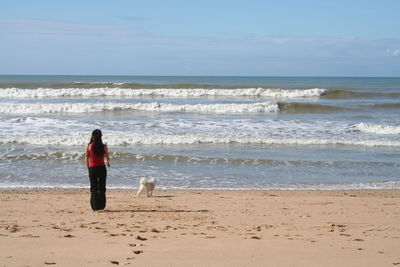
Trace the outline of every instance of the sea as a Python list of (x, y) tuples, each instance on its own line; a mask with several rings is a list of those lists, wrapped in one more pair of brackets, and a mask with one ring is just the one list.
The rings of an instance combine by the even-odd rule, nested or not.
[(137, 189), (140, 177), (153, 177), (157, 179), (157, 188), (174, 189), (317, 189), (325, 190), (342, 189), (389, 189), (400, 188), (400, 78), (350, 77), (293, 77), (185, 76), (40, 76), (0, 75), (0, 189), (63, 188), (89, 188), (89, 181), (84, 159), (85, 148), (94, 129), (101, 129), (111, 155), (111, 167), (107, 168), (107, 188)]

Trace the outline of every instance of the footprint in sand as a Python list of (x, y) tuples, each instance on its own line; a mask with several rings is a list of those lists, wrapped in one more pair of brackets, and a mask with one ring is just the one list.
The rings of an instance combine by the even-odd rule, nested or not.
[(142, 237), (138, 235), (136, 238), (138, 240), (145, 241), (148, 239), (143, 237)]
[(29, 234), (24, 234), (26, 235), (22, 235), (19, 237), (30, 238), (38, 238), (41, 236)]
[(68, 234), (63, 236), (65, 238), (71, 238), (76, 237), (70, 234)]
[(129, 246), (131, 247), (135, 247), (144, 246), (142, 244), (130, 243)]
[(344, 236), (348, 237), (352, 235), (348, 234), (341, 233), (340, 236)]
[(12, 225), (8, 225), (4, 228), (7, 230), (11, 233), (15, 233), (21, 231), (22, 229), (20, 225), (16, 224), (10, 224)]
[(108, 235), (112, 237), (118, 236), (121, 234), (117, 234), (111, 233)]

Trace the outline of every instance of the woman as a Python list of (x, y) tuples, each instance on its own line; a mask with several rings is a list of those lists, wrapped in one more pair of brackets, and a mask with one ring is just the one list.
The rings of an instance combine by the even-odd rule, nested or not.
[(92, 136), (90, 142), (87, 146), (85, 156), (85, 162), (89, 172), (91, 197), (90, 201), (93, 211), (100, 210), (104, 209), (106, 204), (106, 180), (107, 172), (105, 164), (109, 165), (110, 160), (107, 145), (102, 143), (102, 133), (98, 128), (92, 132)]

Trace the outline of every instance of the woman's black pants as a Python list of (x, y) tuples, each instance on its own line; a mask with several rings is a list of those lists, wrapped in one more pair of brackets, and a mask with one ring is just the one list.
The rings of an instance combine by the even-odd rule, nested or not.
[(106, 204), (106, 181), (107, 171), (105, 166), (98, 166), (94, 167), (90, 167), (89, 170), (90, 186), (91, 196), (90, 200), (91, 206), (93, 210), (101, 210), (105, 208)]

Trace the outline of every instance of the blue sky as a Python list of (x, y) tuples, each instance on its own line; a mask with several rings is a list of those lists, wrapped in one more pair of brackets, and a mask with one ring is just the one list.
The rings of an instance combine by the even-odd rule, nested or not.
[(223, 0), (181, 1), (127, 1), (123, 0), (105, 1), (56, 1), (33, 1), (1, 0), (0, 5), (0, 74), (70, 74), (93, 75), (238, 75), (261, 76), (400, 76), (400, 0), (360, 1), (356, 0), (282, 1), (227, 1)]

